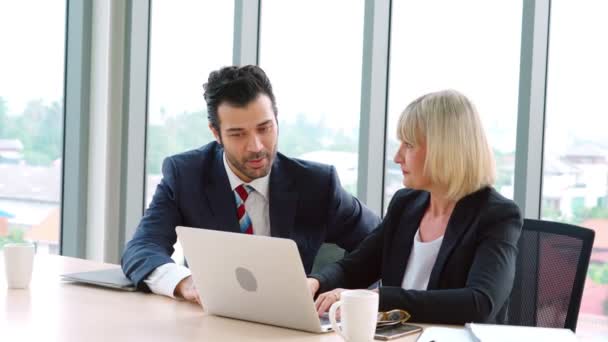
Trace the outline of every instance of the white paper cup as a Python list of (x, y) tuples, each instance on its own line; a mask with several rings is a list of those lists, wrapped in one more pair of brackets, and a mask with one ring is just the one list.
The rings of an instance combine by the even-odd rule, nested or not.
[(3, 249), (5, 265), (5, 271), (8, 288), (15, 289), (21, 289), (28, 288), (32, 274), (35, 250), (35, 246), (31, 243), (11, 243), (4, 245)]
[[(378, 293), (367, 290), (349, 290), (341, 293), (340, 300), (332, 304), (329, 313), (329, 317), (333, 328), (346, 342), (364, 342), (373, 341), (377, 321), (379, 300)], [(338, 326), (336, 319), (336, 312), (341, 306), (341, 327)]]

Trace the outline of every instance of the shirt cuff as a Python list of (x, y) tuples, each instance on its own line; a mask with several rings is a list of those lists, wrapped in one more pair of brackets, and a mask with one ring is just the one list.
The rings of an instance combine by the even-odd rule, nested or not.
[(166, 263), (156, 268), (144, 281), (153, 293), (167, 296), (175, 299), (174, 292), (176, 287), (179, 282), (185, 278), (191, 275), (191, 271), (186, 267), (172, 263)]

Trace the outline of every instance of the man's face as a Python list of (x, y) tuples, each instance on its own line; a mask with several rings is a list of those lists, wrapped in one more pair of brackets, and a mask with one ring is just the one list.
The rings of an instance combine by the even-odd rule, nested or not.
[(217, 141), (223, 145), (227, 161), (232, 171), (242, 180), (247, 183), (255, 179), (263, 177), (269, 174), (277, 149), (278, 132), (276, 119), (270, 98), (266, 94), (261, 94), (244, 107), (236, 107), (224, 102), (218, 106), (218, 115), (221, 134), (211, 126), (210, 127)]

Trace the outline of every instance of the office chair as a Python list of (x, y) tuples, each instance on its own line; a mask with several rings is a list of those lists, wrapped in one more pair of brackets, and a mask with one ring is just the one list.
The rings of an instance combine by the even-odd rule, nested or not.
[(518, 245), (519, 249), (514, 284), (510, 299), (507, 324), (542, 327), (567, 328), (575, 332), (583, 290), (595, 234), (593, 230), (568, 224), (539, 220), (525, 219), (520, 239)]
[(317, 272), (327, 265), (337, 261), (343, 258), (345, 254), (345, 250), (334, 244), (328, 243), (323, 243), (316, 256), (313, 264), (312, 273), (316, 273)]

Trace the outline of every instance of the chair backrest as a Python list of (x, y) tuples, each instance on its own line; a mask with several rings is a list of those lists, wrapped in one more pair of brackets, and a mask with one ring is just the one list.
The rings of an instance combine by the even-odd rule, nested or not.
[(592, 230), (568, 224), (539, 220), (525, 219), (520, 240), (518, 244), (519, 250), (513, 289), (510, 299), (508, 314), (508, 324), (543, 327), (568, 328), (575, 332), (585, 280), (590, 258), (595, 232)]
[(343, 258), (345, 254), (345, 250), (334, 244), (324, 243), (318, 252), (313, 264), (312, 273), (315, 273), (319, 271), (325, 266), (332, 263), (337, 261)]

